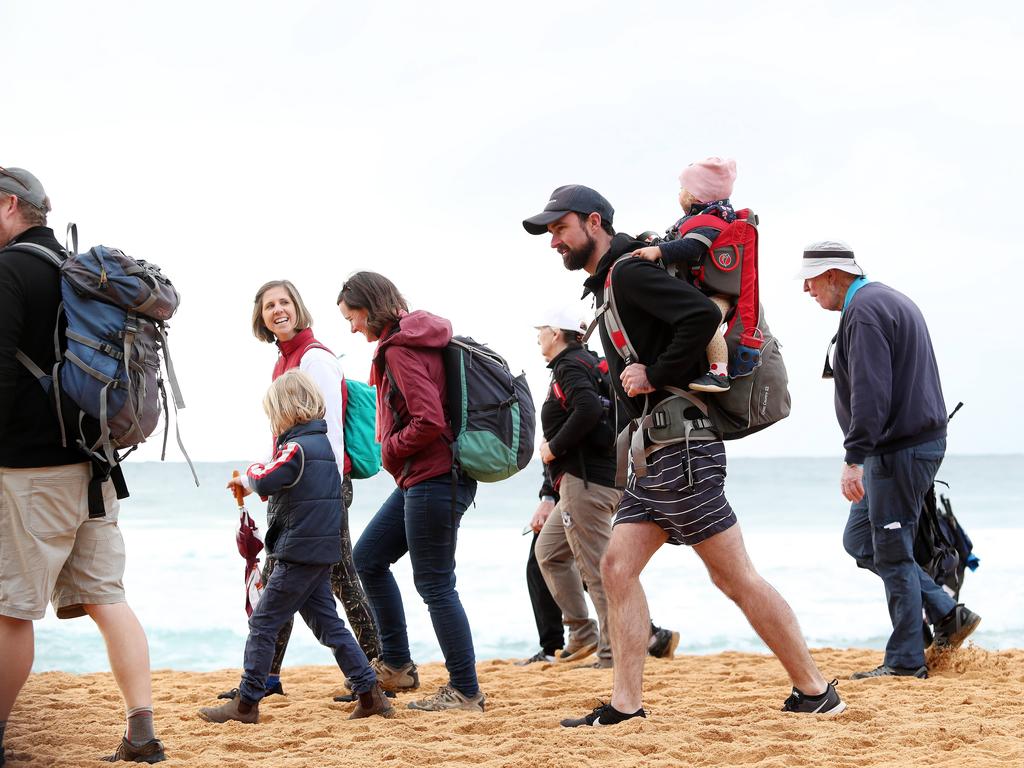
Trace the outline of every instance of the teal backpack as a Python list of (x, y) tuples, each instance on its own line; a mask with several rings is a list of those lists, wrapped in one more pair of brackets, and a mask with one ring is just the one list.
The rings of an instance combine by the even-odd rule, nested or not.
[(365, 479), (376, 475), (381, 468), (381, 447), (376, 438), (376, 387), (359, 381), (351, 381), (345, 378), (342, 385), (343, 403), (343, 432), (346, 457), (346, 474), (350, 474), (353, 479)]

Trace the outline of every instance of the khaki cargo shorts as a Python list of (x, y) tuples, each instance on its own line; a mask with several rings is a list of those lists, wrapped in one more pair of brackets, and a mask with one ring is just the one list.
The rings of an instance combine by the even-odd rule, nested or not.
[(52, 601), (58, 618), (72, 618), (84, 615), (83, 605), (124, 603), (123, 575), (125, 564), (125, 547), (118, 523), (119, 506), (113, 484), (109, 481), (102, 486), (106, 517), (90, 519), (88, 515), (87, 490), (91, 465), (84, 463), (64, 466), (22, 469), (0, 468), (0, 615), (29, 620), (43, 619), (48, 601)]

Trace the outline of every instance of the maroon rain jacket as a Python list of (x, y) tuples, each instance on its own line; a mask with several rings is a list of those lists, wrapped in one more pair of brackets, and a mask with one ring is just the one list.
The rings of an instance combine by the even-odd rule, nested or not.
[(452, 465), (451, 443), (453, 438), (447, 406), (445, 374), (441, 351), (452, 338), (451, 323), (447, 320), (421, 310), (402, 315), (396, 327), (385, 330), (375, 350), (373, 361), (373, 383), (377, 383), (377, 432), (382, 448), (382, 464), (403, 490), (425, 480), (450, 473)]

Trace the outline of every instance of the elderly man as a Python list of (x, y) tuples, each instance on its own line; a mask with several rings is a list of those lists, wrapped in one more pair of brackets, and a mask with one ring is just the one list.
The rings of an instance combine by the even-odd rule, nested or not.
[[(606, 595), (615, 670), (611, 700), (584, 717), (563, 719), (562, 726), (607, 726), (646, 715), (642, 705), (642, 678), (650, 615), (639, 576), (654, 553), (666, 543), (690, 546), (701, 557), (713, 582), (739, 606), (756, 631), (782, 663), (794, 686), (782, 709), (787, 711), (818, 714), (838, 714), (846, 708), (834, 687), (824, 679), (811, 658), (792, 610), (781, 596), (757, 573), (745, 550), (737, 519), (724, 495), (725, 447), (717, 434), (703, 426), (682, 440), (652, 451), (647, 458), (649, 473), (631, 471), (616, 513), (611, 538), (600, 568)], [(637, 356), (628, 363), (619, 356), (606, 322), (599, 326), (615, 393), (632, 419), (670, 397), (665, 387), (683, 388), (704, 372), (706, 345), (721, 324), (721, 314), (712, 301), (687, 282), (672, 276), (651, 261), (629, 258), (614, 268), (615, 288), (605, 281), (617, 260), (644, 245), (612, 228), (613, 208), (596, 190), (578, 184), (556, 188), (542, 212), (522, 222), (529, 234), (548, 234), (566, 269), (587, 271), (586, 289), (603, 304), (607, 290), (613, 290), (621, 327), (616, 334), (631, 338)], [(698, 416), (684, 415), (692, 424)]]
[[(112, 481), (102, 483), (105, 516), (90, 518), (87, 496), (91, 472), (84, 453), (62, 443), (60, 427), (46, 393), (17, 357), (19, 350), (43, 370), (50, 371), (55, 364), (54, 337), (62, 283), (56, 266), (33, 249), (40, 246), (58, 254), (64, 252), (46, 223), (51, 204), (38, 178), (21, 168), (0, 168), (0, 465), (0, 685), (0, 766), (3, 762), (3, 734), (12, 706), (31, 669), (34, 653), (33, 621), (43, 618), (49, 601), (61, 620), (89, 615), (100, 629), (106, 643), (111, 667), (127, 707), (127, 728), (115, 754), (103, 759), (153, 763), (164, 760), (164, 747), (154, 734), (148, 644), (142, 627), (126, 601), (122, 580), (125, 564), (125, 548), (118, 524), (118, 502)], [(58, 710), (49, 712), (46, 725), (57, 729), (82, 726), (66, 722)]]
[(842, 495), (853, 503), (844, 534), (844, 546), (860, 567), (874, 571), (884, 583), (893, 630), (886, 647), (884, 663), (873, 670), (854, 673), (853, 679), (893, 676), (927, 677), (921, 626), (922, 608), (933, 627), (936, 648), (958, 647), (979, 624), (981, 617), (955, 602), (915, 561), (913, 547), (924, 496), (933, 483), (945, 452), (947, 416), (933, 347), (923, 315), (910, 298), (883, 284), (867, 280), (850, 247), (841, 241), (823, 241), (807, 246), (798, 277), (803, 279), (803, 289), (825, 310), (841, 312), (833, 365), (826, 365), (825, 377), (834, 378), (836, 415), (845, 436), (845, 462), (840, 479)]

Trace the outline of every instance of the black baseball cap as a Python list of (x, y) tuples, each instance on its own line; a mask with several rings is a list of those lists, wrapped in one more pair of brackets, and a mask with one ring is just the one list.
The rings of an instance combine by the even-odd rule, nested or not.
[(583, 185), (566, 185), (555, 189), (542, 212), (523, 221), (524, 230), (533, 235), (541, 235), (547, 233), (547, 226), (569, 212), (588, 214), (595, 212), (601, 215), (602, 221), (612, 225), (614, 210), (608, 201), (596, 191)]

